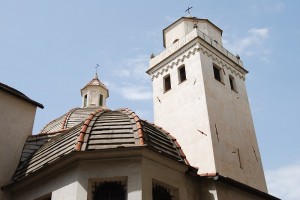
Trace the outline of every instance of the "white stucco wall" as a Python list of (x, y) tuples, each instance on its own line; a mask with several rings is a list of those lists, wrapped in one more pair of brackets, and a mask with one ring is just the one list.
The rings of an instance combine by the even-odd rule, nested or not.
[(153, 183), (157, 183), (162, 186), (166, 187), (171, 190), (171, 194), (174, 195), (174, 200), (183, 200), (214, 199), (212, 200), (239, 199), (245, 200), (252, 199), (261, 199), (248, 193), (231, 186), (220, 183), (211, 178), (203, 178), (187, 173), (189, 167), (186, 165), (165, 157), (148, 149), (143, 149), (141, 154), (136, 154), (133, 156), (121, 158), (115, 158), (116, 154), (111, 154), (111, 159), (108, 155), (101, 159), (97, 159), (90, 155), (86, 160), (81, 159), (76, 162), (72, 162), (62, 169), (56, 169), (54, 173), (46, 172), (48, 170), (54, 171), (54, 169), (47, 168), (40, 175), (36, 174), (35, 178), (24, 182), (23, 185), (16, 185), (10, 188), (14, 191), (12, 196), (12, 200), (35, 200), (48, 194), (51, 195), (51, 200), (92, 200), (93, 183), (112, 180), (113, 181), (121, 181), (126, 185), (127, 191), (127, 200), (152, 200), (152, 193)]
[(218, 200), (226, 200), (230, 199), (239, 200), (265, 200), (265, 198), (259, 197), (250, 193), (231, 186), (220, 182), (216, 182), (215, 185), (217, 190), (217, 194)]
[[(188, 192), (186, 182), (187, 184), (187, 178), (185, 175), (185, 171), (180, 170), (175, 167), (171, 168), (163, 164), (161, 164), (155, 161), (148, 158), (143, 158), (142, 162), (143, 190), (143, 200), (152, 200), (152, 183), (156, 181), (163, 184), (167, 185), (167, 187), (175, 190), (176, 196), (175, 194), (174, 200), (189, 199), (188, 196)], [(175, 166), (177, 165), (176, 163)]]
[(209, 37), (218, 42), (218, 44), (222, 46), (222, 38), (221, 31), (219, 30), (207, 20), (202, 20), (191, 18), (183, 18), (164, 31), (165, 46), (167, 48), (173, 45), (175, 40), (177, 39), (178, 40), (184, 37), (188, 34), (194, 30), (194, 25), (197, 24), (197, 29)]
[(206, 21), (199, 21), (197, 24), (199, 30), (214, 40), (217, 41), (218, 44), (222, 46), (223, 46), (222, 38), (222, 34), (221, 34), (220, 30), (219, 30), (214, 26), (210, 23)]
[[(205, 91), (203, 83), (203, 76), (201, 71), (200, 54), (197, 53), (189, 55), (189, 59), (180, 60), (173, 68), (163, 72), (163, 74), (153, 79), (154, 123), (161, 126), (170, 133), (177, 139), (188, 159), (191, 165), (199, 167), (199, 173), (215, 172), (214, 157), (210, 132), (210, 127), (208, 117), (207, 104), (205, 95)], [(184, 64), (185, 66), (187, 80), (179, 84), (177, 68)], [(163, 81), (163, 77), (168, 74), (170, 74), (171, 78), (172, 89), (164, 94)]]
[[(29, 103), (12, 95), (7, 93), (0, 90), (0, 141), (2, 141), (0, 147), (0, 185), (1, 187), (8, 184), (10, 181), (18, 164), (24, 144), (28, 136), (31, 135), (33, 126), (36, 109), (36, 106)], [(5, 200), (6, 198), (2, 190), (0, 190), (0, 199)]]
[(137, 200), (142, 200), (141, 183), (141, 159), (129, 158), (127, 159), (118, 159), (110, 160), (112, 159), (93, 161), (88, 161), (86, 160), (70, 166), (50, 176), (41, 178), (40, 181), (33, 183), (22, 189), (15, 191), (12, 200), (31, 200), (36, 199), (50, 193), (52, 194), (52, 200), (84, 200), (91, 199), (91, 191), (92, 181), (96, 181), (107, 180), (107, 178), (123, 179), (125, 176), (127, 179), (127, 185), (128, 199)]
[[(207, 101), (207, 105), (209, 116), (216, 165), (217, 171), (221, 174), (227, 176), (261, 190), (267, 192), (261, 160), (253, 123), (249, 104), (244, 79), (236, 74), (229, 62), (226, 67), (213, 60), (213, 56), (209, 56), (201, 52), (201, 59), (204, 82)], [(214, 79), (213, 68), (213, 63), (222, 68), (223, 84), (220, 82)], [(237, 92), (230, 89), (229, 74), (234, 78), (236, 84)]]

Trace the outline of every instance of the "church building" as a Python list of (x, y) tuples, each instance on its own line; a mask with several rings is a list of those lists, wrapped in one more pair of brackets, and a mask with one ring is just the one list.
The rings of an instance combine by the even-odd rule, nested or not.
[(232, 54), (222, 46), (222, 30), (207, 19), (201, 19), (194, 17), (182, 17), (163, 30), (163, 45), (166, 49), (158, 55), (151, 55), (149, 68), (147, 72), (152, 82), (153, 90), (154, 124), (142, 119), (133, 111), (128, 108), (112, 110), (106, 106), (109, 90), (101, 81), (97, 75), (81, 89), (82, 106), (71, 109), (61, 116), (51, 121), (36, 135), (31, 134), (36, 107), (43, 108), (43, 105), (31, 99), (22, 93), (4, 84), (0, 84), (0, 140), (5, 141), (0, 147), (0, 199), (7, 200), (253, 200), (278, 199), (268, 193), (245, 85), (247, 71), (239, 57)]

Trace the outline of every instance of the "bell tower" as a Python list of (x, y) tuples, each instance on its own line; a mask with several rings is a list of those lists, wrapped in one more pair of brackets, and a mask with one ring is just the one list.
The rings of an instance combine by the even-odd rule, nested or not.
[(99, 80), (97, 73), (96, 73), (95, 77), (86, 85), (81, 89), (82, 102), (82, 106), (83, 108), (88, 107), (106, 107), (106, 100), (109, 96), (109, 91), (105, 85)]
[(165, 50), (156, 56), (152, 56), (147, 73), (151, 76), (153, 87), (154, 119), (155, 123), (171, 133), (178, 141), (186, 155), (191, 165), (199, 168), (198, 173), (204, 175), (208, 173), (218, 173), (265, 192), (267, 192), (266, 184), (261, 160), (245, 85), (245, 77), (248, 72), (244, 67), (239, 57), (232, 54), (223, 47), (222, 40), (222, 30), (208, 20), (191, 17), (182, 17), (163, 30), (163, 43)]

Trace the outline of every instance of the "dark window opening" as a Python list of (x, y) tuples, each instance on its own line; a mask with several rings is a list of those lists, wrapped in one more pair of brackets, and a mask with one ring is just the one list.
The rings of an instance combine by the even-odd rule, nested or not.
[(84, 97), (84, 107), (88, 106), (87, 105), (87, 93)]
[(166, 92), (170, 90), (171, 88), (171, 80), (170, 75), (166, 75), (168, 76), (164, 77), (164, 92)]
[(237, 91), (236, 88), (236, 86), (234, 78), (235, 77), (229, 76), (229, 79), (231, 90)]
[(94, 188), (93, 196), (93, 200), (126, 200), (126, 190), (124, 185), (119, 181), (113, 181), (109, 182), (95, 183)]
[(185, 66), (183, 66), (179, 68), (179, 83), (180, 83), (186, 80), (186, 75)]
[(49, 194), (47, 194), (43, 196), (36, 199), (34, 200), (51, 200), (51, 193)]
[(173, 198), (171, 194), (170, 189), (167, 188), (162, 186), (155, 183), (153, 183), (152, 192), (153, 200), (172, 200)]
[(101, 93), (99, 96), (99, 106), (103, 106), (103, 95)]
[(221, 74), (221, 70), (218, 68), (219, 67), (213, 66), (214, 75), (215, 79), (221, 82), (222, 82)]

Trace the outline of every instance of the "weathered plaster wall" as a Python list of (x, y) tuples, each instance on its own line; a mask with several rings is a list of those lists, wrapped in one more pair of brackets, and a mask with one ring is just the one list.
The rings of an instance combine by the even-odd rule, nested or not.
[[(220, 62), (220, 59), (215, 59), (218, 57), (208, 51), (201, 51), (201, 63), (204, 80), (205, 90), (207, 101), (207, 105), (209, 116), (211, 133), (213, 142), (215, 159), (217, 171), (222, 175), (227, 176), (261, 190), (267, 192), (261, 160), (253, 123), (248, 99), (244, 79), (235, 72), (233, 66), (232, 67), (228, 61), (225, 67), (224, 62)], [(213, 63), (221, 68), (222, 82), (215, 80), (213, 72)], [(237, 92), (231, 89), (229, 79), (229, 75), (233, 76), (235, 81)]]
[[(0, 91), (0, 139), (1, 143), (0, 148), (0, 185), (1, 187), (8, 184), (11, 179), (19, 161), (23, 146), (28, 136), (31, 135), (33, 126), (36, 109), (36, 106), (33, 105), (12, 95), (2, 91)], [(4, 200), (9, 197), (5, 197), (3, 192), (0, 189), (0, 199)]]
[(253, 195), (249, 193), (228, 185), (226, 185), (220, 182), (216, 182), (215, 184), (217, 189), (217, 194), (218, 200), (230, 200), (234, 199), (239, 200), (264, 200), (264, 198), (261, 198), (255, 195)]

